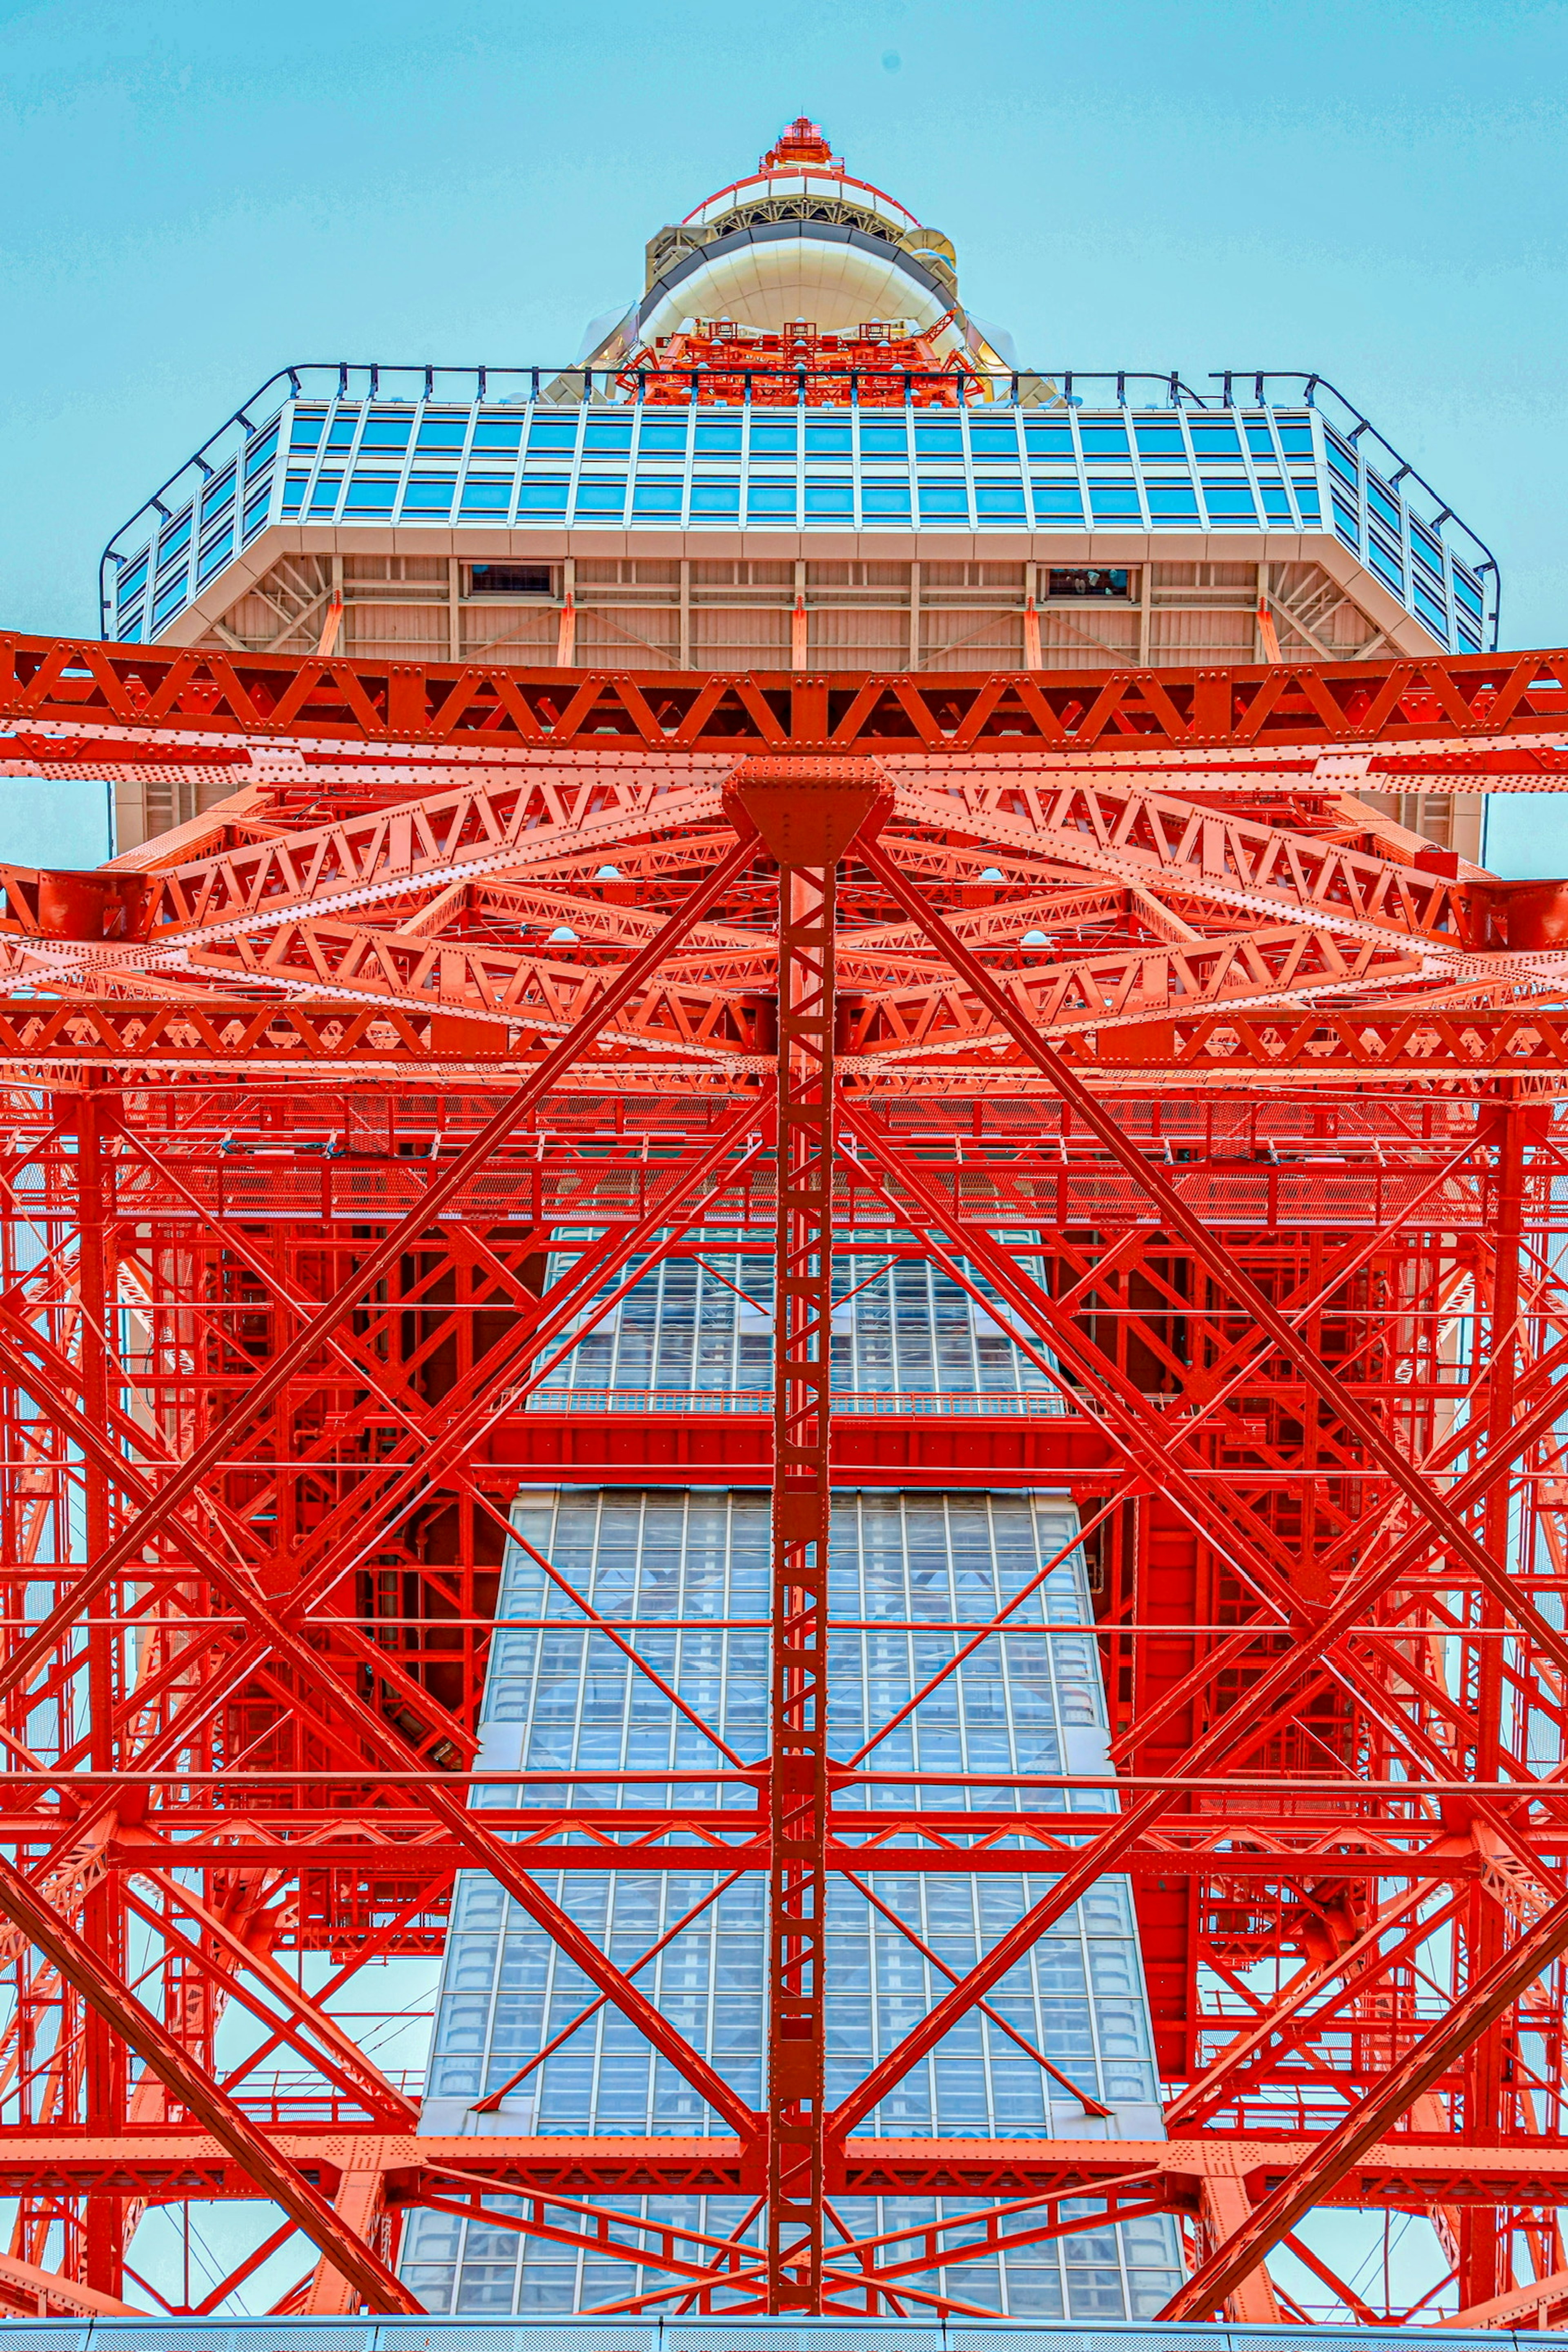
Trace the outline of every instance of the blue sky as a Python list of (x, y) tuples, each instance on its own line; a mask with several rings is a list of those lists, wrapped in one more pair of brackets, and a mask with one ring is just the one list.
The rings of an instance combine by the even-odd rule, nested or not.
[[(1315, 367), (1350, 394), (1500, 553), (1508, 643), (1554, 644), (1568, 635), (1564, 137), (1568, 7), (1105, 0), (1089, 8), (996, 0), (792, 0), (791, 6), (489, 5), (464, 12), (409, 0), (276, 0), (263, 12), (165, 0), (0, 4), (0, 625), (43, 632), (94, 628), (96, 556), (110, 530), (262, 377), (297, 358), (562, 360), (574, 355), (584, 322), (637, 289), (647, 235), (748, 166), (791, 114), (816, 114), (850, 163), (956, 239), (965, 298), (1041, 365), (1179, 367), (1190, 382), (1223, 366)], [(0, 855), (41, 856), (97, 838), (100, 794), (30, 787), (0, 799)], [(1497, 847), (1568, 871), (1568, 817), (1537, 800), (1493, 835)]]

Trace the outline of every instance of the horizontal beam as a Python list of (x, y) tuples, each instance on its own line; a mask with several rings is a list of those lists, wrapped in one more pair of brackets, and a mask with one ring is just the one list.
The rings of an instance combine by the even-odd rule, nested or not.
[(172, 740), (234, 762), (251, 741), (432, 747), (477, 751), (623, 748), (726, 752), (930, 751), (1163, 756), (1240, 752), (1260, 764), (1376, 747), (1453, 755), (1472, 749), (1552, 751), (1563, 736), (1568, 652), (1552, 651), (1203, 668), (927, 673), (534, 669), (501, 665), (374, 661), (0, 635), (0, 715), (16, 730), (6, 757), (57, 760), (70, 756), (134, 767)]
[[(493, 2190), (555, 2190), (564, 2194), (746, 2194), (759, 2158), (732, 2138), (521, 2138), (497, 2133), (477, 2137), (356, 2133), (325, 2123), (277, 2135), (276, 2147), (324, 2194), (332, 2194), (345, 2171), (381, 2169), (390, 2204), (416, 2204), (425, 2191), (449, 2196), (454, 2169)], [(1093, 2194), (1132, 2171), (1156, 2176), (1168, 2207), (1194, 2212), (1205, 2178), (1241, 2179), (1256, 2200), (1274, 2188), (1315, 2146), (1312, 2140), (1213, 2133), (1174, 2140), (855, 2140), (828, 2158), (828, 2187), (833, 2195), (1073, 2196)], [(205, 2135), (158, 2126), (102, 2137), (69, 2129), (0, 2131), (0, 2194), (114, 2192), (160, 2201), (256, 2197), (255, 2182)], [(1326, 2202), (1420, 2210), (1436, 2202), (1568, 2207), (1568, 2145), (1479, 2144), (1412, 2135), (1379, 2142), (1339, 2181)]]
[[(318, 1002), (268, 1003), (218, 994), (164, 1002), (89, 996), (0, 998), (0, 1076), (28, 1083), (79, 1067), (143, 1074), (268, 1069), (280, 1076), (327, 1072), (411, 1080), (423, 1070), (460, 1076), (470, 1085), (515, 1085), (531, 1075), (560, 1039), (529, 1020), (514, 1022), (334, 1001), (325, 988)], [(1172, 1016), (1076, 1033), (1057, 1042), (1062, 1060), (1121, 1081), (1167, 1071), (1242, 1085), (1252, 1069), (1313, 1078), (1533, 1076), (1544, 1096), (1568, 1088), (1568, 1014), (1550, 1004), (1523, 1003), (1502, 1009), (1447, 1006)], [(574, 1081), (688, 1087), (695, 1076), (704, 1089), (740, 1097), (759, 1074), (718, 1055), (696, 1066), (673, 1055), (652, 1055), (630, 1071), (624, 1045), (612, 1041), (602, 1047), (585, 1041)], [(845, 1103), (951, 1087), (980, 1075), (934, 1053), (928, 1069), (913, 1058), (883, 1067), (871, 1056), (842, 1057)], [(1036, 1075), (1012, 1049), (985, 1058), (982, 1080), (990, 1094)], [(294, 1215), (339, 1214), (334, 1200), (321, 1207), (321, 1161), (289, 1171), (302, 1192)]]

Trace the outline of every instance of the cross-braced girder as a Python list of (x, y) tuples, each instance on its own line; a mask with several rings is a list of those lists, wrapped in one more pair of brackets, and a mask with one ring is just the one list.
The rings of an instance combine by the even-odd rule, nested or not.
[[(0, 940), (1, 1732), (5, 1747), (0, 2191), (17, 2200), (0, 2303), (101, 2310), (146, 2294), (132, 2241), (145, 2211), (214, 2196), (273, 2203), (250, 2277), (301, 2228), (288, 2308), (392, 2305), (400, 2217), (421, 2205), (636, 2263), (638, 2308), (965, 2309), (964, 2269), (1104, 2218), (1182, 2214), (1199, 2266), (1173, 2309), (1266, 2316), (1268, 2254), (1282, 2244), (1342, 2301), (1353, 2293), (1299, 2231), (1314, 2205), (1352, 2203), (1428, 2217), (1465, 2311), (1551, 2310), (1563, 2251), (1563, 1906), (1568, 1891), (1564, 1227), (1565, 895), (1466, 870), (1346, 797), (1346, 760), (1369, 787), (1546, 788), (1556, 772), (1562, 656), (1096, 679), (618, 679), (11, 642), (0, 752), (75, 772), (186, 760), (228, 780), (210, 816), (91, 877), (5, 872)], [(529, 1551), (550, 1594), (703, 1749), (702, 1804), (651, 1775), (484, 1769), (478, 1717), (515, 1495), (551, 1483), (773, 1487), (772, 1743), (763, 1765), (565, 1568)], [(828, 1502), (840, 1486), (1067, 1489), (1079, 1505), (1111, 1722), (1109, 1771), (921, 1775), (894, 1736), (1016, 1620), (953, 1624), (953, 1658), (842, 1756), (827, 1739)], [(439, 1949), (457, 1871), (488, 1871), (589, 1982), (562, 2036), (612, 2011), (709, 2108), (704, 2140), (418, 2139), (414, 2100), (337, 2012), (379, 1960)], [(1071, 1905), (1111, 1873), (1134, 1887), (1170, 2139), (882, 2142), (868, 2123), (910, 2070), (980, 2017), (1105, 2122), (1103, 2104), (1020, 2031), (997, 1987)], [(600, 1950), (543, 1884), (549, 1872), (713, 1873), (768, 1888), (765, 2096), (747, 2099), (645, 1989), (712, 1897), (634, 1956)], [(773, 1260), (772, 1376), (730, 1387), (584, 1386), (563, 1370), (662, 1266), (737, 1270), (737, 1247)], [(848, 1295), (931, 1265), (1032, 1369), (1027, 1394), (860, 1393), (831, 1373), (834, 1317)], [(822, 1926), (830, 1886), (848, 1887), (941, 1978), (941, 1993), (846, 2096), (826, 2095)], [(950, 1966), (872, 1876), (1009, 1872), (1030, 1902), (972, 1966)], [(902, 2233), (866, 2218), (899, 2196), (986, 2201)], [(718, 2200), (723, 2227), (660, 2216), (658, 2199)], [(1118, 1800), (1085, 1830), (1088, 1782)]]

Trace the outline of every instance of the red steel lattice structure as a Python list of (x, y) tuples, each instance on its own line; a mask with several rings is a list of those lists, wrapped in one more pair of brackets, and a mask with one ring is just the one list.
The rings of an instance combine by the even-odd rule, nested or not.
[[(719, 2193), (768, 2200), (766, 2257), (745, 2273), (758, 2308), (879, 2309), (938, 2247), (824, 2245), (824, 2200), (884, 2194), (990, 2200), (963, 2258), (1161, 2206), (1184, 2217), (1195, 2271), (1171, 2315), (1274, 2313), (1265, 2258), (1327, 2201), (1429, 2215), (1472, 2318), (1546, 2315), (1568, 2297), (1563, 1956), (1568, 1952), (1564, 1432), (1568, 886), (1502, 884), (1400, 833), (1354, 792), (1550, 790), (1563, 775), (1568, 654), (1070, 677), (640, 676), (279, 658), (16, 639), (0, 641), (0, 762), (45, 776), (194, 769), (225, 797), (204, 818), (92, 875), (4, 871), (0, 992), (5, 1777), (0, 2192), (20, 2200), (0, 2299), (29, 2311), (122, 2308), (130, 2234), (149, 2204), (261, 2196), (321, 2252), (290, 2308), (408, 2307), (394, 2267), (399, 2213), (505, 2190), (541, 2236), (625, 2247), (700, 2302), (743, 2268), (733, 2246), (640, 2227), (600, 2200)], [(1010, 1812), (878, 1811), (902, 1869), (1034, 1873), (1036, 1905), (835, 2111), (824, 2108), (820, 1923), (826, 1874), (864, 1866), (863, 1763), (826, 1747), (824, 1568), (829, 1471), (847, 1483), (1070, 1488), (1087, 1522), (1121, 1804), (1088, 1842), (1064, 1776), (1031, 1778)], [(599, 1814), (572, 1802), (469, 1810), (489, 1622), (519, 1482), (773, 1484), (773, 1754), (744, 1812)], [(291, 1952), (331, 1953), (341, 1981), (384, 1954), (438, 1949), (455, 1870), (487, 1869), (718, 2112), (710, 2140), (420, 2139), (410, 2101), (284, 1965)], [(1173, 2137), (1161, 2143), (866, 2141), (854, 2127), (1100, 1874), (1132, 1876)], [(716, 1866), (769, 1875), (769, 2109), (753, 2114), (542, 1888), (540, 1870)], [(777, 1233), (774, 1395), (546, 1394), (565, 1336), (629, 1267), (742, 1227)], [(994, 1297), (1055, 1388), (1051, 1412), (988, 1398), (837, 1398), (825, 1385), (832, 1257), (871, 1227)], [(316, 2086), (219, 2062), (217, 2021), (235, 2002)]]

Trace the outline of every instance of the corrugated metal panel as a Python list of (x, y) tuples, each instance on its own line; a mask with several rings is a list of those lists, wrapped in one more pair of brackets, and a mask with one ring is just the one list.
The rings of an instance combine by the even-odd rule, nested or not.
[(608, 609), (580, 603), (577, 607), (575, 650), (579, 666), (623, 667), (628, 660), (644, 668), (676, 667), (679, 659), (679, 615), (674, 607), (617, 606)]
[(551, 604), (522, 606), (498, 604), (493, 609), (468, 607), (460, 614), (464, 656), (490, 654), (531, 666), (547, 666), (553, 663), (558, 641), (559, 612)]
[(973, 606), (957, 610), (926, 607), (921, 609), (921, 667), (932, 670), (1018, 669), (1024, 665), (1022, 613), (976, 611)]
[(1151, 617), (1150, 649), (1152, 662), (1187, 667), (1210, 659), (1251, 662), (1255, 657), (1256, 620), (1252, 608), (1223, 611), (1199, 606), (1155, 609)]
[(811, 663), (828, 669), (893, 669), (907, 667), (909, 646), (909, 620), (907, 612), (856, 606), (826, 607), (808, 611), (808, 646)]
[(1091, 668), (1136, 659), (1138, 642), (1138, 614), (1128, 608), (1105, 606), (1094, 610), (1087, 605), (1068, 611), (1048, 607), (1039, 614), (1042, 659), (1047, 668)]
[(690, 615), (690, 663), (693, 667), (736, 668), (750, 667), (778, 668), (789, 667), (792, 614), (784, 604), (771, 609), (742, 605), (693, 607)]
[(376, 658), (391, 652), (408, 659), (444, 661), (449, 657), (450, 645), (448, 608), (445, 601), (437, 604), (420, 603), (361, 604), (351, 602), (345, 605), (339, 650), (345, 655)]

